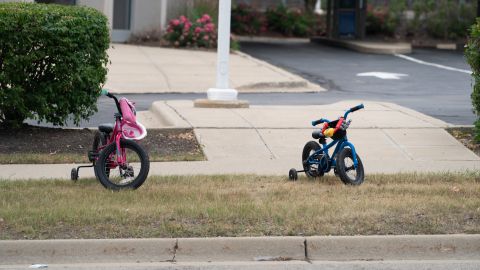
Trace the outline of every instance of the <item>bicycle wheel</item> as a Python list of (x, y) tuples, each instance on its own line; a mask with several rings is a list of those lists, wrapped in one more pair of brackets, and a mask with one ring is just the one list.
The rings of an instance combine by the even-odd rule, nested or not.
[(357, 155), (357, 159), (358, 163), (356, 169), (354, 166), (352, 151), (350, 148), (343, 148), (339, 153), (337, 157), (337, 171), (338, 175), (344, 184), (355, 185), (359, 185), (363, 183), (364, 179), (364, 171), (363, 164), (359, 156)]
[(321, 148), (319, 144), (314, 141), (310, 141), (305, 144), (305, 145), (302, 152), (302, 162), (305, 173), (309, 178), (319, 177), (323, 176), (324, 173), (322, 168), (319, 168), (319, 164), (308, 164), (307, 161), (310, 156)]
[(143, 148), (134, 141), (126, 140), (122, 139), (120, 143), (120, 151), (125, 157), (125, 161), (122, 165), (117, 162), (117, 150), (116, 143), (112, 143), (102, 150), (95, 166), (95, 172), (100, 183), (106, 188), (114, 190), (127, 189), (136, 189), (142, 185), (148, 176), (149, 168), (149, 159), (147, 154)]

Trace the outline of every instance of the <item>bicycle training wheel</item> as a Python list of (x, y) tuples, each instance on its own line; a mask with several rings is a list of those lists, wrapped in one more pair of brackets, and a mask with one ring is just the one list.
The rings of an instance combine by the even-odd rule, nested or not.
[(134, 141), (126, 140), (121, 140), (120, 145), (120, 153), (125, 157), (125, 161), (122, 165), (117, 162), (117, 150), (116, 143), (112, 143), (102, 150), (95, 165), (95, 172), (101, 184), (106, 188), (114, 190), (127, 189), (136, 189), (144, 183), (148, 175), (149, 169), (149, 159), (147, 154), (143, 148)]
[(343, 148), (339, 153), (337, 159), (337, 170), (338, 175), (344, 184), (355, 185), (359, 185), (363, 183), (364, 179), (364, 171), (363, 164), (359, 156), (357, 155), (357, 159), (358, 163), (356, 169), (354, 166), (352, 151), (350, 148)]

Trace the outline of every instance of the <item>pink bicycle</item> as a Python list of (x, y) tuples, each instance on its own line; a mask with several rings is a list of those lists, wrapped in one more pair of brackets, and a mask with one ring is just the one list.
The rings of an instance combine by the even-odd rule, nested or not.
[(71, 173), (71, 179), (75, 181), (79, 179), (79, 168), (94, 167), (95, 176), (105, 188), (114, 190), (127, 189), (136, 189), (144, 183), (148, 175), (149, 169), (149, 158), (146, 152), (136, 141), (143, 139), (147, 135), (147, 131), (143, 125), (136, 121), (136, 113), (134, 104), (125, 98), (118, 99), (106, 90), (102, 90), (102, 94), (110, 98), (114, 99), (118, 112), (114, 114), (115, 120), (115, 124), (103, 124), (99, 126), (94, 138), (92, 149), (88, 154), (88, 158), (92, 163), (92, 165), (72, 168)]

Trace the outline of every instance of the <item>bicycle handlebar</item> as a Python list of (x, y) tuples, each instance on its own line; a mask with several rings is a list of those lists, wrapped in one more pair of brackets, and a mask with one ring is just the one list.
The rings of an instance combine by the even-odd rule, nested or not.
[(102, 89), (101, 91), (101, 95), (104, 95), (110, 98), (114, 99), (118, 112), (122, 115), (122, 113), (118, 99), (113, 94), (109, 93), (107, 89)]
[(312, 126), (315, 126), (322, 123), (326, 122), (328, 122), (326, 123), (331, 122), (327, 119), (322, 118), (318, 120), (315, 120), (311, 122)]
[(350, 109), (350, 112), (355, 112), (356, 111), (364, 108), (364, 106), (365, 105), (361, 104), (359, 105), (358, 105)]
[[(346, 119), (349, 113), (354, 112), (356, 111), (364, 108), (364, 105), (362, 104), (360, 104), (347, 110), (344, 115), (344, 119)], [(328, 119), (322, 118), (318, 120), (315, 120), (311, 122), (312, 126), (316, 126), (317, 125), (325, 122), (329, 123), (330, 121)]]

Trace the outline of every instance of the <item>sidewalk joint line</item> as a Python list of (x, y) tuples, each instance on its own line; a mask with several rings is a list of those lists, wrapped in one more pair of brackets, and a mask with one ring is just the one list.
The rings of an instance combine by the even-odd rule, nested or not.
[(408, 158), (413, 161), (414, 159), (408, 152), (391, 137), (384, 129), (380, 129), (383, 134), (385, 134), (385, 135), (390, 142), (398, 149)]
[(250, 122), (235, 110), (231, 109), (229, 110), (233, 112), (233, 113), (237, 115), (245, 121), (251, 128), (255, 130), (255, 131), (266, 148), (269, 151), (271, 160), (276, 159), (277, 159), (275, 155), (268, 145), (263, 137), (260, 133), (258, 129)]
[(171, 84), (168, 77), (160, 67), (154, 62), (150, 60), (150, 56), (142, 49), (144, 48), (139, 48), (139, 49), (141, 52), (149, 61), (155, 68), (155, 69), (159, 71), (162, 76), (165, 80), (168, 88), (171, 92), (172, 90), (173, 92)]
[(308, 249), (307, 244), (307, 240), (305, 237), (304, 242), (304, 249), (305, 261), (308, 263), (312, 264), (312, 263), (309, 257), (308, 256)]

